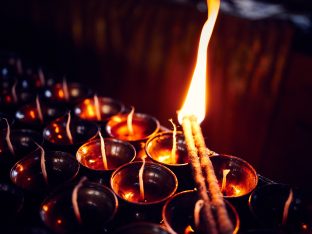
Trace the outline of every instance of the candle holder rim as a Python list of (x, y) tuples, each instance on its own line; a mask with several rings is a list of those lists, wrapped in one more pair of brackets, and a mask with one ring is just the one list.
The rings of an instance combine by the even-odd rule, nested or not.
[[(135, 116), (148, 118), (152, 120), (156, 125), (156, 127), (151, 134), (150, 134), (143, 138), (132, 140), (126, 140), (129, 142), (134, 142), (143, 141), (148, 139), (154, 135), (159, 131), (160, 127), (160, 123), (158, 120), (158, 119), (151, 115), (144, 113), (138, 112), (134, 112), (133, 117), (134, 120), (135, 118)], [(127, 116), (130, 114), (128, 113), (120, 113), (111, 117), (108, 121), (105, 127), (105, 129), (109, 136), (115, 138), (115, 137), (111, 132), (111, 130), (110, 123), (115, 122), (113, 119), (119, 117), (128, 119), (127, 118)]]
[[(172, 136), (173, 131), (169, 130), (161, 132), (159, 132), (154, 135), (148, 139), (144, 147), (146, 155), (150, 158), (153, 162), (161, 164), (168, 167), (176, 168), (189, 165), (189, 163), (188, 162), (184, 163), (178, 163), (172, 164), (158, 161), (152, 157), (149, 153), (147, 148), (148, 148), (149, 143), (157, 137), (165, 135), (167, 135), (171, 134)], [(183, 136), (184, 138), (183, 131), (177, 131), (176, 133)]]
[[(176, 234), (178, 233), (174, 231), (171, 226), (167, 221), (166, 216), (166, 210), (170, 202), (177, 197), (181, 196), (182, 195), (193, 193), (197, 193), (197, 191), (195, 190), (185, 190), (175, 194), (167, 200), (162, 209), (162, 218), (165, 226), (170, 232), (171, 233)], [(240, 226), (240, 219), (237, 211), (233, 205), (228, 201), (225, 198), (224, 200), (225, 204), (231, 209), (235, 217), (236, 223), (233, 233), (234, 234), (238, 233)]]
[[(117, 169), (120, 167), (118, 167), (111, 169), (104, 170), (102, 169), (92, 169), (81, 163), (81, 160), (78, 159), (78, 152), (81, 147), (92, 144), (93, 143), (98, 142), (101, 140), (98, 138), (95, 138), (91, 139), (79, 147), (76, 153), (76, 159), (79, 163), (80, 164), (84, 167), (90, 170), (100, 172), (112, 172)], [(125, 163), (126, 164), (133, 162), (133, 161), (136, 157), (136, 152), (135, 148), (131, 143), (118, 139), (110, 137), (106, 137), (105, 136), (104, 141), (108, 140), (112, 142), (122, 143), (123, 144), (128, 146), (133, 152), (133, 156), (129, 162)]]
[(174, 195), (178, 187), (178, 180), (174, 172), (167, 167), (163, 165), (152, 162), (145, 161), (145, 167), (148, 165), (154, 167), (159, 167), (164, 169), (172, 175), (174, 180), (174, 185), (175, 185), (172, 191), (167, 195), (163, 198), (159, 200), (150, 202), (136, 202), (130, 201), (125, 199), (116, 192), (115, 191), (113, 188), (113, 179), (116, 174), (123, 169), (132, 165), (141, 164), (142, 164), (143, 161), (135, 161), (119, 166), (121, 167), (116, 168), (114, 172), (112, 174), (110, 180), (110, 186), (116, 195), (122, 200), (130, 204), (146, 206), (151, 205), (159, 204), (165, 201)]
[(210, 156), (210, 159), (217, 158), (229, 158), (231, 160), (236, 160), (242, 162), (251, 170), (255, 177), (255, 183), (253, 188), (247, 193), (236, 196), (235, 197), (231, 196), (223, 195), (223, 197), (228, 199), (244, 197), (247, 195), (249, 196), (256, 188), (258, 184), (259, 180), (258, 174), (257, 173), (253, 166), (250, 163), (243, 159), (239, 157), (231, 155), (225, 154), (220, 154), (218, 153), (215, 155)]

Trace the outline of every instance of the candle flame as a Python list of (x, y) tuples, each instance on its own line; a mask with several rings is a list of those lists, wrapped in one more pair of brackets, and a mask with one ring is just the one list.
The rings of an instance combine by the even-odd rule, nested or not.
[(65, 100), (68, 101), (69, 99), (69, 93), (68, 86), (66, 78), (63, 78), (62, 87), (64, 94)]
[(11, 90), (13, 99), (16, 104), (18, 102), (18, 98), (16, 93), (16, 89), (18, 81), (16, 79), (13, 85)]
[(194, 220), (195, 226), (198, 230), (199, 229), (200, 221), (200, 212), (202, 208), (204, 205), (204, 201), (202, 199), (198, 200), (195, 204), (194, 211)]
[(6, 141), (6, 142), (12, 155), (15, 155), (15, 152), (12, 144), (10, 138), (10, 126), (7, 119), (5, 118), (3, 118), (6, 123), (7, 127), (6, 138), (5, 137)]
[(289, 212), (290, 205), (293, 200), (293, 192), (291, 188), (287, 199), (284, 206), (283, 213), (282, 224), (284, 225), (286, 224)]
[(73, 143), (73, 139), (70, 129), (71, 115), (70, 111), (69, 113), (68, 111), (68, 118), (66, 124), (66, 133), (69, 140), (72, 145)]
[(185, 228), (184, 233), (185, 234), (195, 233), (194, 232), (194, 231), (190, 225), (189, 225)]
[(144, 186), (143, 176), (145, 164), (145, 157), (142, 157), (142, 165), (139, 171), (139, 179), (140, 195), (140, 199), (141, 201), (145, 201)]
[(82, 223), (80, 211), (78, 203), (78, 194), (79, 190), (83, 184), (84, 181), (86, 181), (86, 177), (82, 177), (78, 184), (74, 187), (72, 194), (72, 203), (75, 215), (79, 223)]
[(104, 169), (107, 170), (108, 168), (106, 153), (105, 148), (104, 138), (103, 138), (101, 133), (99, 130), (100, 143), (101, 149), (101, 153)]
[(223, 193), (226, 187), (227, 174), (228, 175), (230, 171), (230, 169), (224, 169), (223, 172), (222, 182), (221, 191)]
[(100, 109), (99, 100), (97, 96), (98, 95), (94, 95), (94, 103), (96, 115), (98, 121), (101, 121), (101, 114)]
[(41, 152), (40, 161), (41, 170), (45, 181), (46, 183), (47, 185), (48, 183), (48, 177), (46, 167), (45, 160), (46, 162), (45, 157), (45, 152), (42, 146), (40, 145), (36, 142), (34, 143), (37, 145)]
[(43, 123), (43, 116), (41, 107), (39, 97), (37, 94), (36, 99), (36, 106), (38, 114), (39, 120), (40, 118), (41, 123)]
[(207, 49), (212, 33), (218, 14), (220, 6), (220, 0), (208, 0), (208, 14), (209, 16), (203, 27), (201, 32), (198, 50), (197, 59), (190, 86), (185, 100), (182, 108), (178, 112), (178, 119), (181, 124), (184, 117), (193, 115), (196, 116), (198, 123), (202, 122), (205, 116), (206, 108), (206, 102), (205, 104), (206, 96), (206, 82), (207, 60)]
[(176, 149), (177, 145), (176, 140), (176, 133), (177, 131), (176, 126), (173, 121), (174, 120), (170, 119), (169, 120), (173, 126), (173, 133), (172, 138), (173, 142), (171, 152), (171, 162), (172, 164), (175, 163), (176, 159), (175, 161)]
[(132, 105), (130, 113), (128, 115), (127, 119), (127, 123), (128, 133), (130, 136), (134, 134), (132, 122), (133, 121), (133, 117), (135, 109)]

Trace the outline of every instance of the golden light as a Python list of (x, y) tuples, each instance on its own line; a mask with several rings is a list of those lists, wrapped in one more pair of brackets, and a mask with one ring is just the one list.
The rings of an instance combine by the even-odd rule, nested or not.
[(197, 55), (197, 59), (190, 86), (186, 98), (182, 107), (178, 112), (178, 117), (179, 123), (182, 123), (183, 117), (188, 116), (195, 115), (197, 118), (198, 124), (204, 120), (206, 109), (206, 83), (207, 61), (207, 50), (208, 46), (212, 33), (218, 14), (220, 6), (220, 0), (208, 0), (208, 18), (203, 27), (201, 33)]

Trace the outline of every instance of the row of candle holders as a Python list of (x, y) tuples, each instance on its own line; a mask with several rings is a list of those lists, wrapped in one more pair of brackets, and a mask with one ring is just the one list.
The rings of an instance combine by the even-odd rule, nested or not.
[[(42, 70), (23, 68), (21, 60), (15, 56), (8, 56), (0, 59), (1, 73), (0, 124), (1, 128), (0, 149), (0, 217), (0, 222), (5, 231), (11, 229), (23, 233), (45, 232), (74, 233), (201, 233), (200, 226), (194, 225), (194, 207), (198, 198), (194, 186), (185, 143), (182, 132), (165, 130), (154, 117), (140, 113), (133, 113), (133, 109), (112, 98), (95, 96), (93, 92), (84, 86), (76, 83), (69, 83), (64, 79), (58, 82), (46, 77)], [(222, 192), (226, 200), (226, 206), (236, 232), (259, 233), (292, 233), (297, 232), (308, 233), (310, 229), (310, 218), (305, 205), (295, 189), (290, 193), (291, 189), (288, 185), (277, 184), (257, 175), (256, 171), (250, 164), (238, 157), (217, 154), (211, 158)], [(131, 122), (132, 132), (129, 131), (129, 116), (132, 112)], [(290, 206), (284, 206), (292, 194)], [(106, 154), (103, 162), (103, 149)], [(142, 197), (142, 184), (145, 189)], [(284, 218), (287, 207), (288, 216)], [(174, 143), (176, 148), (172, 151)]]

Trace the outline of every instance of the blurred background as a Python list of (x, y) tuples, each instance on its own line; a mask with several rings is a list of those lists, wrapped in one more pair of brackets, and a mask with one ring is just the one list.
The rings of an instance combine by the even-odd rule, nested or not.
[[(127, 104), (135, 106), (137, 111), (154, 115), (165, 126), (170, 127), (168, 119), (176, 116), (176, 112), (181, 106), (187, 91), (194, 66), (200, 31), (207, 16), (206, 1), (186, 0), (48, 0), (0, 1), (0, 49), (15, 52), (31, 63), (40, 64), (46, 72), (46, 76), (66, 77), (71, 81), (81, 82), (101, 95), (115, 98)], [(309, 179), (312, 178), (312, 154), (310, 148), (312, 144), (312, 82), (310, 70), (312, 66), (312, 31), (311, 20), (312, 4), (310, 0), (268, 0), (264, 1), (248, 0), (224, 0), (209, 48), (209, 87), (207, 115), (202, 127), (210, 148), (217, 152), (236, 155), (245, 159), (253, 165), (259, 173), (274, 180), (299, 186), (311, 191)]]

